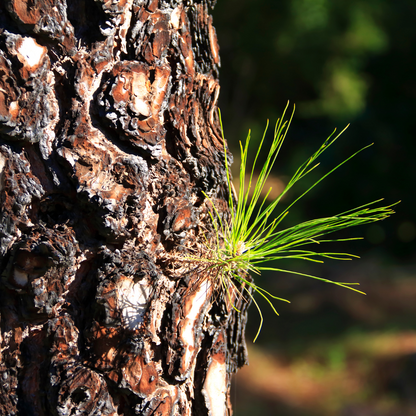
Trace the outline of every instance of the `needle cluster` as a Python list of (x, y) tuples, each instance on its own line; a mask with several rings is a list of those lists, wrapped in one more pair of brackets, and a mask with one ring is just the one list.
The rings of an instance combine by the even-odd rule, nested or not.
[[(254, 342), (259, 335), (263, 321), (262, 313), (252, 294), (257, 292), (269, 303), (275, 313), (278, 314), (272, 302), (273, 300), (290, 301), (275, 296), (258, 286), (253, 279), (248, 278), (248, 273), (252, 276), (260, 275), (263, 270), (289, 273), (308, 277), (337, 285), (364, 294), (356, 288), (357, 283), (338, 282), (276, 266), (284, 259), (298, 259), (315, 262), (321, 262), (325, 259), (348, 260), (358, 256), (341, 252), (313, 251), (317, 246), (324, 242), (345, 241), (360, 239), (355, 237), (343, 239), (327, 238), (328, 234), (348, 228), (383, 220), (393, 214), (392, 206), (376, 206), (382, 199), (368, 203), (332, 216), (314, 219), (286, 228), (282, 227), (291, 207), (329, 175), (359, 153), (372, 145), (365, 146), (337, 165), (315, 182), (286, 208), (279, 212), (276, 207), (290, 189), (319, 165), (316, 161), (340, 136), (348, 126), (338, 134), (334, 131), (325, 141), (318, 150), (297, 169), (279, 196), (271, 202), (268, 199), (271, 188), (264, 194), (263, 190), (285, 139), (294, 114), (294, 109), (288, 120), (285, 120), (288, 104), (282, 116), (276, 123), (273, 140), (265, 161), (261, 167), (257, 168), (258, 159), (264, 143), (267, 126), (250, 170), (247, 166), (250, 141), (250, 131), (244, 144), (240, 143), (241, 157), (238, 194), (234, 196), (224, 138), (225, 165), (229, 192), (228, 201), (231, 216), (228, 222), (224, 221), (211, 199), (206, 195), (211, 204), (212, 209), (210, 213), (215, 232), (215, 241), (206, 241), (206, 255), (196, 261), (205, 263), (204, 267), (216, 281), (218, 287), (222, 288), (233, 305), (232, 294), (238, 293), (252, 299), (260, 314), (260, 324)], [(260, 170), (260, 175), (254, 175), (255, 170)]]

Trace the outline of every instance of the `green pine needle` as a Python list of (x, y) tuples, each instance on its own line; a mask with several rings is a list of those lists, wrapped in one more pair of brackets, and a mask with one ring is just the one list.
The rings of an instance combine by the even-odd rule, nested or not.
[[(242, 294), (237, 288), (244, 291), (256, 306), (260, 315), (260, 325), (254, 341), (258, 338), (263, 322), (263, 317), (259, 306), (251, 294), (257, 291), (269, 304), (277, 315), (278, 314), (271, 300), (289, 301), (275, 296), (258, 286), (249, 278), (247, 274), (258, 275), (264, 270), (283, 272), (304, 276), (330, 283), (364, 294), (365, 293), (355, 288), (358, 283), (338, 282), (299, 272), (265, 265), (271, 261), (279, 261), (285, 259), (298, 259), (315, 262), (321, 262), (326, 258), (340, 260), (350, 260), (356, 256), (347, 253), (315, 252), (310, 246), (328, 242), (356, 240), (358, 238), (334, 239), (324, 239), (328, 234), (351, 227), (383, 220), (393, 214), (392, 205), (379, 207), (376, 206), (382, 199), (368, 203), (359, 207), (328, 217), (309, 220), (288, 228), (282, 228), (281, 224), (288, 214), (291, 207), (329, 175), (359, 153), (368, 148), (371, 144), (362, 148), (340, 163), (319, 179), (285, 209), (280, 212), (275, 212), (278, 204), (285, 194), (299, 181), (319, 165), (315, 160), (336, 141), (348, 126), (337, 135), (333, 132), (316, 152), (299, 167), (279, 196), (269, 204), (267, 200), (271, 187), (263, 198), (263, 189), (272, 170), (293, 118), (295, 107), (289, 119), (285, 120), (288, 104), (276, 124), (273, 141), (257, 180), (253, 180), (257, 162), (265, 139), (268, 123), (258, 149), (246, 183), (248, 154), (250, 141), (250, 131), (244, 145), (240, 142), (241, 157), (238, 196), (234, 197), (232, 190), (231, 176), (227, 158), (225, 140), (223, 135), (227, 180), (229, 190), (228, 201), (231, 217), (230, 222), (224, 222), (218, 210), (208, 195), (204, 194), (212, 205), (210, 215), (215, 231), (215, 242), (205, 241), (207, 255), (201, 258), (191, 257), (190, 261), (204, 263), (209, 274), (217, 279), (218, 285), (224, 292), (235, 309), (232, 293)], [(220, 114), (221, 129), (223, 134), (223, 128)]]

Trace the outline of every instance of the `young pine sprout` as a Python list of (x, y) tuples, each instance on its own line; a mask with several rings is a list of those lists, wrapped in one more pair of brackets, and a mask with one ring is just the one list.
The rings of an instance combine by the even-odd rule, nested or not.
[[(356, 288), (358, 283), (337, 282), (277, 266), (270, 266), (271, 261), (279, 262), (284, 259), (298, 259), (315, 262), (321, 262), (326, 258), (340, 260), (350, 260), (356, 256), (346, 253), (315, 251), (311, 247), (321, 243), (354, 240), (360, 238), (327, 239), (328, 234), (351, 227), (383, 220), (393, 214), (392, 205), (379, 207), (375, 206), (383, 199), (374, 201), (332, 216), (306, 221), (285, 229), (282, 223), (288, 214), (291, 207), (329, 175), (359, 153), (372, 145), (365, 146), (340, 163), (314, 183), (285, 209), (279, 212), (276, 209), (283, 196), (299, 181), (319, 165), (315, 160), (336, 141), (348, 126), (337, 135), (333, 132), (316, 152), (299, 167), (289, 181), (281, 194), (270, 203), (268, 199), (271, 187), (264, 196), (263, 190), (283, 143), (294, 115), (294, 109), (289, 119), (285, 120), (288, 104), (276, 124), (273, 141), (256, 181), (253, 180), (257, 161), (264, 142), (267, 126), (250, 170), (247, 166), (250, 138), (250, 131), (244, 145), (240, 142), (241, 157), (238, 196), (233, 194), (229, 164), (227, 160), (225, 140), (223, 135), (225, 158), (225, 164), (228, 186), (228, 202), (230, 213), (230, 221), (225, 221), (208, 195), (205, 195), (210, 202), (212, 210), (210, 214), (215, 233), (215, 241), (206, 241), (206, 255), (202, 257), (192, 257), (192, 261), (204, 263), (204, 270), (208, 272), (217, 287), (222, 289), (235, 309), (235, 303), (232, 299), (235, 294), (251, 298), (258, 310), (260, 317), (260, 324), (254, 341), (258, 338), (263, 322), (261, 310), (253, 296), (256, 291), (269, 303), (275, 313), (278, 314), (271, 300), (290, 301), (275, 296), (260, 287), (249, 275), (258, 277), (263, 270), (290, 273), (308, 277), (330, 283), (364, 294)], [(221, 128), (223, 133), (222, 124), (220, 115)]]

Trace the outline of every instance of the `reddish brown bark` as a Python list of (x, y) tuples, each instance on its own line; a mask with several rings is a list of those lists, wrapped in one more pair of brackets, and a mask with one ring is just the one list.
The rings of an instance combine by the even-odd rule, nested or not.
[(227, 214), (224, 155), (217, 114), (219, 50), (210, 14), (213, 0), (126, 0), (122, 1), (62, 0), (6, 0), (0, 4), (0, 129), (1, 215), (0, 219), (1, 297), (0, 415), (231, 415), (229, 392), (231, 374), (246, 361), (244, 335), (246, 302), (238, 301), (243, 313), (235, 312), (210, 279), (180, 261), (189, 248), (198, 247), (202, 234), (210, 236), (209, 204), (202, 191), (209, 194)]

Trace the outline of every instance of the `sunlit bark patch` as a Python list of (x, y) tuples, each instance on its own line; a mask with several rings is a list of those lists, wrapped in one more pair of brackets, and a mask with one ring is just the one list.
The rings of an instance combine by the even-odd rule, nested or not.
[(213, 360), (209, 366), (206, 378), (202, 392), (205, 398), (206, 403), (210, 416), (224, 416), (226, 411), (226, 396), (227, 392), (226, 373), (226, 364)]
[(114, 66), (110, 79), (105, 81), (98, 96), (98, 104), (110, 127), (121, 133), (124, 138), (141, 147), (147, 148), (149, 144), (154, 146), (160, 139), (164, 132), (160, 122), (163, 118), (163, 113), (165, 98), (169, 87), (170, 67), (164, 64), (153, 67), (146, 64), (133, 61), (122, 61)]
[(131, 280), (127, 279), (123, 279), (118, 283), (117, 290), (117, 300), (118, 306), (121, 310), (124, 323), (132, 330), (138, 329), (143, 322), (143, 318), (147, 308), (147, 302), (149, 298), (150, 290), (150, 286), (139, 282), (135, 283)]
[(3, 170), (5, 166), (6, 162), (6, 158), (1, 152), (0, 154), (0, 191), (2, 190), (4, 185), (3, 182)]
[(208, 410), (209, 416), (223, 416), (226, 414), (227, 404), (227, 396), (229, 384), (228, 379), (226, 357), (226, 353), (227, 349), (226, 344), (226, 334), (222, 331), (215, 337), (211, 351), (211, 357), (208, 363), (208, 369), (202, 391), (202, 393), (205, 399), (205, 403)]
[(28, 275), (24, 271), (20, 270), (17, 268), (15, 268), (13, 272), (13, 277), (14, 283), (18, 286), (22, 287), (26, 285), (28, 282)]
[(41, 46), (33, 39), (29, 37), (24, 37), (20, 43), (17, 47), (18, 52), (22, 62), (23, 63), (30, 67), (34, 67), (38, 65), (46, 52), (46, 48)]
[(207, 279), (200, 284), (199, 288), (186, 299), (184, 306), (185, 319), (181, 322), (181, 339), (185, 349), (185, 352), (182, 359), (182, 364), (181, 368), (184, 374), (186, 373), (192, 365), (195, 358), (197, 345), (194, 344), (198, 338), (198, 330), (197, 326), (201, 324), (201, 316), (205, 310), (212, 293), (212, 289), (211, 282)]

